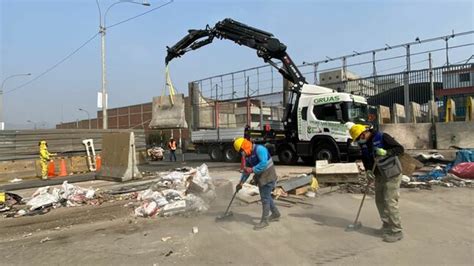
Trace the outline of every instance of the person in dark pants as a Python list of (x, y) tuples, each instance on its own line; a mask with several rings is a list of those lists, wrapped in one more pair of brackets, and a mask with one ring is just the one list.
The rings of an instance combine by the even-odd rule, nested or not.
[(277, 177), (274, 165), (273, 164), (272, 158), (266, 147), (256, 144), (254, 144), (250, 141), (242, 137), (236, 139), (234, 142), (234, 149), (245, 157), (245, 166), (242, 170), (242, 173), (240, 181), (236, 186), (236, 190), (239, 191), (248, 178), (253, 172), (254, 176), (254, 179), (259, 188), (262, 205), (262, 215), (260, 223), (254, 226), (254, 230), (259, 230), (268, 226), (270, 221), (278, 221), (281, 215), (274, 202), (271, 194), (276, 184)]
[(370, 128), (364, 125), (356, 124), (349, 124), (349, 132), (352, 139), (358, 143), (362, 150), (363, 159), (363, 163), (369, 177), (372, 177), (375, 181), (375, 200), (378, 211), (383, 224), (382, 226), (383, 240), (386, 242), (395, 242), (401, 240), (403, 237), (399, 207), (400, 186), (402, 173), (388, 179), (382, 176), (380, 170), (376, 167), (374, 173), (372, 171), (376, 158), (385, 158), (402, 155), (405, 152), (403, 146), (399, 143), (390, 135)]
[(176, 140), (175, 142), (174, 138), (170, 138), (170, 141), (168, 143), (168, 147), (170, 151), (170, 161), (177, 161), (176, 154), (176, 147), (177, 149)]

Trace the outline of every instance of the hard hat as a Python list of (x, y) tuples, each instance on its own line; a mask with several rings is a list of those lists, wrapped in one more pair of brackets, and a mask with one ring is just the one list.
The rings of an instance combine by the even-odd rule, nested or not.
[(44, 140), (43, 140), (38, 143), (41, 145), (45, 145), (48, 143)]
[(234, 148), (237, 152), (239, 152), (241, 148), (243, 143), (245, 140), (245, 138), (241, 137), (239, 137), (235, 139), (233, 144)]
[(367, 130), (367, 127), (364, 125), (358, 124), (354, 124), (349, 130), (350, 135), (353, 141), (357, 140), (362, 133)]

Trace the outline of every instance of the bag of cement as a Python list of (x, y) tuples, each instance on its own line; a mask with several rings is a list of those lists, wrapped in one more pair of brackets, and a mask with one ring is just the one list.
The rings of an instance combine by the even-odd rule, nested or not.
[(134, 212), (136, 217), (151, 217), (156, 215), (157, 214), (158, 214), (159, 209), (157, 203), (153, 201), (146, 201), (140, 206), (136, 208)]
[(184, 191), (182, 192), (172, 189), (168, 189), (162, 191), (163, 196), (170, 202), (171, 202), (183, 199), (184, 197)]
[(161, 212), (163, 216), (171, 216), (173, 215), (182, 213), (186, 211), (186, 201), (184, 200), (178, 200), (180, 201), (173, 202), (168, 204), (163, 207), (162, 212)]
[(193, 194), (189, 194), (185, 197), (186, 205), (186, 211), (203, 212), (207, 211), (209, 209), (209, 205), (201, 198)]
[(162, 193), (155, 191), (151, 191), (153, 190), (149, 189), (139, 193), (137, 197), (137, 200), (141, 201), (143, 200), (152, 201), (156, 202), (158, 207), (161, 207), (169, 203), (163, 195)]
[(150, 128), (157, 129), (188, 128), (185, 118), (185, 103), (183, 94), (174, 94), (176, 95), (162, 96), (154, 97), (152, 105), (152, 119), (149, 125)]
[(59, 203), (60, 199), (60, 190), (56, 188), (51, 189), (48, 187), (42, 187), (44, 188), (39, 188), (33, 195), (33, 196), (25, 205), (30, 206), (30, 210), (34, 210), (46, 205), (52, 204)]
[(175, 182), (183, 182), (184, 180), (184, 174), (180, 172), (174, 171), (162, 177), (162, 180), (167, 180)]

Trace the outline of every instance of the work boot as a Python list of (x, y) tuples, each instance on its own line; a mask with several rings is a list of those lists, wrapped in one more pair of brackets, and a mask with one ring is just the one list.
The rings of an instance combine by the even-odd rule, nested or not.
[(389, 224), (384, 222), (382, 226), (379, 230), (379, 232), (383, 235), (390, 234), (391, 232)]
[(279, 221), (279, 220), (281, 216), (281, 215), (278, 211), (274, 211), (269, 217), (268, 220), (270, 222), (275, 222)]
[(394, 232), (386, 234), (383, 237), (383, 241), (386, 242), (391, 243), (396, 242), (402, 239), (403, 239), (403, 234), (400, 230), (399, 232)]
[(259, 224), (258, 224), (254, 226), (254, 230), (259, 230), (263, 229), (268, 226), (269, 226), (268, 219), (269, 218), (262, 218), (262, 219)]

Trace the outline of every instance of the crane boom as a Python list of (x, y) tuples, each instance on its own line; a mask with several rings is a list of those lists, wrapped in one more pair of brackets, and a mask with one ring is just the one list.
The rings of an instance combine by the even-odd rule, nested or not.
[[(277, 68), (278, 70), (286, 79), (295, 84), (302, 84), (306, 83), (305, 79), (297, 67), (286, 52), (287, 47), (270, 33), (244, 24), (228, 18), (218, 22), (212, 29), (208, 26), (202, 30), (189, 30), (189, 33), (173, 46), (167, 48), (167, 54), (165, 62), (167, 64), (176, 57), (179, 57), (192, 50), (194, 50), (211, 43), (215, 38), (231, 40), (238, 44), (257, 50), (257, 55), (262, 58), (266, 62)], [(280, 60), (282, 63), (282, 67), (279, 67), (272, 59)]]
[[(165, 59), (165, 64), (167, 64), (176, 57), (179, 57), (192, 50), (198, 49), (213, 42), (214, 38), (231, 40), (238, 44), (257, 50), (257, 56), (263, 58), (264, 61), (277, 69), (284, 78), (293, 83), (293, 86), (290, 88), (291, 94), (285, 110), (283, 121), (286, 128), (295, 130), (296, 126), (296, 107), (298, 103), (303, 85), (308, 83), (286, 51), (287, 47), (270, 33), (244, 24), (229, 18), (219, 21), (212, 29), (208, 24), (205, 29), (199, 30), (193, 29), (188, 31), (188, 34), (171, 47), (167, 47), (167, 55)], [(272, 59), (280, 60), (283, 66), (279, 67)], [(294, 102), (293, 101), (294, 96), (296, 96)]]

